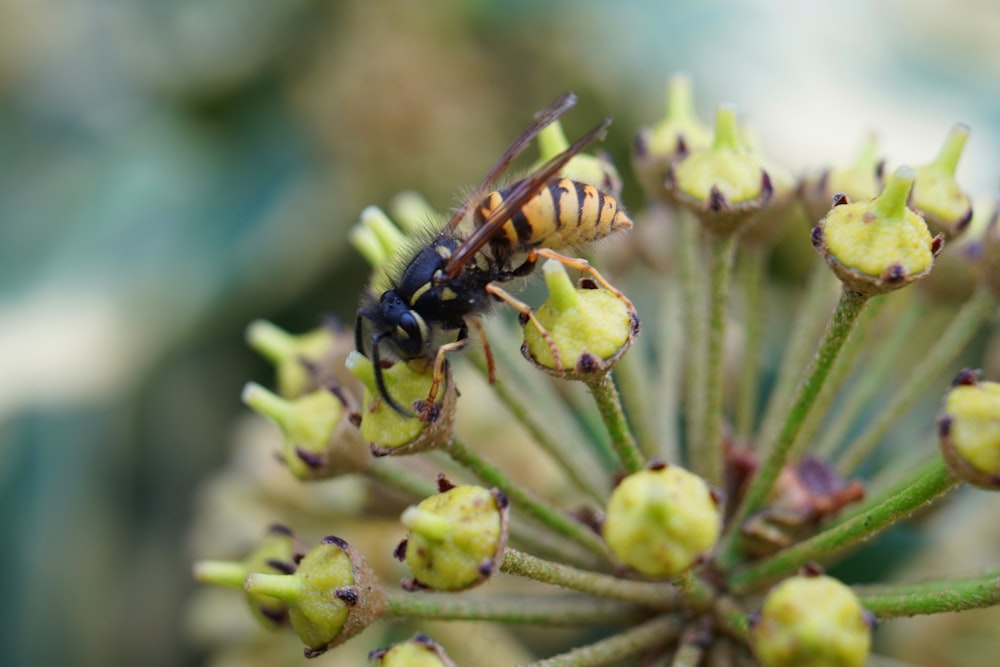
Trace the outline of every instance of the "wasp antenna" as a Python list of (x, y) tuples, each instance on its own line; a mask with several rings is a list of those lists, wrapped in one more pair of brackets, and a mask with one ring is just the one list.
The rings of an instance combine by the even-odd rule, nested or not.
[(388, 334), (385, 331), (372, 337), (371, 341), (372, 347), (372, 360), (375, 379), (379, 395), (383, 398), (390, 407), (403, 416), (413, 418), (416, 414), (402, 405), (392, 397), (385, 383), (384, 376), (379, 353), (379, 344)]

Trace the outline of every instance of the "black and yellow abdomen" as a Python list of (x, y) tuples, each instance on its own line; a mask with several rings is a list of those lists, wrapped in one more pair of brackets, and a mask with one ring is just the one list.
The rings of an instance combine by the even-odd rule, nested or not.
[[(586, 244), (621, 230), (629, 229), (634, 225), (615, 198), (598, 190), (594, 186), (562, 178), (552, 181), (530, 200), (506, 222), (491, 242), (493, 249), (513, 252), (542, 247), (556, 249)], [(503, 202), (510, 188), (489, 193), (478, 208), (476, 218), (478, 225)]]

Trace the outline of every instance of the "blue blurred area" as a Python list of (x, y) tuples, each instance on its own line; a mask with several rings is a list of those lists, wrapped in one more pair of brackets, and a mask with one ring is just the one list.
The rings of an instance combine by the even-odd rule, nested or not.
[[(438, 209), (448, 208), (461, 188), (476, 181), (532, 112), (566, 89), (577, 90), (582, 102), (566, 124), (587, 127), (606, 113), (617, 117), (607, 146), (622, 164), (632, 131), (659, 114), (664, 81), (677, 69), (692, 74), (704, 115), (719, 101), (737, 101), (759, 125), (765, 146), (796, 169), (846, 157), (871, 127), (886, 132), (887, 153), (902, 160), (928, 160), (952, 121), (968, 121), (975, 130), (962, 170), (981, 191), (997, 181), (998, 163), (989, 151), (997, 131), (996, 45), (978, 33), (963, 42), (962, 32), (996, 20), (997, 10), (969, 1), (978, 13), (963, 24), (958, 3), (936, 20), (932, 3), (787, 3), (782, 12), (765, 2), (427, 2), (310, 3), (303, 0), (124, 1), (0, 0), (0, 532), (5, 536), (0, 561), (9, 588), (0, 613), (0, 665), (178, 665), (198, 659), (181, 630), (190, 559), (183, 545), (197, 483), (223, 459), (242, 382), (270, 377), (240, 340), (246, 321), (265, 316), (302, 330), (330, 312), (349, 318), (365, 273), (343, 240), (360, 209), (405, 188), (421, 189)], [(634, 188), (625, 200), (638, 207)]]

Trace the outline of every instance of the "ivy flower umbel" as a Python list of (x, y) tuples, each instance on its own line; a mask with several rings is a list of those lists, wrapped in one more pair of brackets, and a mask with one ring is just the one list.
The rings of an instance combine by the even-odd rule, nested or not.
[[(965, 481), (993, 490), (997, 477), (993, 384), (964, 372), (943, 401), (937, 428), (941, 449), (919, 448), (912, 433), (934, 434), (929, 418), (909, 410), (936, 384), (997, 308), (1000, 233), (990, 230), (978, 260), (984, 281), (958, 310), (931, 319), (948, 306), (901, 288), (934, 272), (943, 237), (961, 232), (968, 201), (953, 175), (968, 130), (958, 125), (932, 165), (884, 174), (873, 142), (866, 145), (853, 165), (832, 168), (795, 190), (784, 168), (761, 159), (762, 148), (748, 146), (731, 106), (718, 109), (712, 135), (694, 115), (690, 88), (674, 81), (668, 117), (637, 138), (633, 160), (660, 223), (673, 225), (662, 262), (620, 261), (600, 273), (600, 247), (584, 260), (539, 248), (548, 300), (489, 291), (521, 314), (521, 331), (508, 327), (509, 307), (468, 328), (483, 344), (448, 347), (448, 364), (432, 358), (382, 359), (378, 369), (361, 353), (343, 361), (354, 337), (332, 326), (300, 339), (258, 322), (250, 341), (277, 365), (278, 392), (251, 385), (248, 402), (282, 426), (268, 431), (299, 481), (323, 489), (307, 460), (321, 453), (333, 462), (331, 428), (349, 427), (367, 458), (351, 472), (368, 480), (370, 492), (363, 517), (283, 506), (284, 518), (351, 537), (351, 545), (333, 537), (306, 553), (273, 535), (281, 554), (195, 567), (201, 580), (244, 588), (255, 611), (269, 625), (286, 617), (312, 656), (337, 646), (366, 626), (365, 647), (379, 664), (453, 665), (444, 653), (472, 650), (478, 665), (499, 653), (501, 633), (449, 635), (440, 627), (404, 643), (375, 619), (431, 620), (455, 619), (573, 627), (576, 648), (532, 662), (528, 656), (504, 659), (533, 667), (656, 664), (848, 667), (864, 664), (872, 647), (872, 621), (1000, 604), (997, 568), (940, 581), (862, 586), (815, 574)], [(810, 224), (789, 227), (790, 242), (815, 247), (815, 266), (792, 322), (777, 321), (762, 297), (775, 219), (814, 209)], [(419, 220), (441, 220), (424, 201), (411, 194), (393, 201), (389, 213), (366, 208), (352, 238), (383, 281), (405, 247), (428, 242)], [(576, 154), (553, 179), (577, 179), (573, 190), (610, 206), (621, 181), (606, 158)], [(567, 148), (561, 129), (551, 122), (538, 136), (542, 163)], [(429, 351), (459, 331), (442, 326)], [(773, 347), (783, 354), (775, 370), (763, 353)], [(411, 414), (387, 406), (385, 387)], [(749, 368), (733, 386), (726, 367)], [(907, 448), (891, 449), (893, 434), (905, 434)], [(767, 329), (781, 334), (776, 345), (762, 344)], [(627, 220), (619, 207), (597, 216)], [(484, 245), (475, 267), (493, 260)], [(747, 331), (743, 349), (728, 340)], [(747, 227), (772, 215), (765, 230)], [(487, 209), (508, 195), (492, 193)], [(357, 565), (362, 551), (375, 567)], [(381, 328), (383, 337), (410, 335)], [(589, 626), (609, 629), (596, 639)], [(645, 335), (636, 337), (641, 310)]]

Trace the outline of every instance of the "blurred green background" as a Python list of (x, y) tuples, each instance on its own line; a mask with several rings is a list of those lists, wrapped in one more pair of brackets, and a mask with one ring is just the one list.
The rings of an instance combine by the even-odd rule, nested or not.
[[(953, 122), (964, 121), (974, 128), (958, 177), (973, 193), (992, 195), (1000, 173), (996, 150), (1000, 121), (1000, 8), (988, 0), (847, 2), (573, 2), (489, 1), (123, 0), (0, 0), (0, 530), (5, 599), (0, 608), (0, 665), (187, 665), (203, 658), (184, 629), (184, 603), (193, 587), (185, 542), (198, 483), (224, 459), (243, 382), (271, 374), (241, 340), (246, 322), (263, 316), (297, 332), (331, 314), (350, 321), (366, 270), (345, 241), (345, 229), (368, 203), (383, 205), (399, 189), (418, 189), (440, 210), (456, 203), (536, 111), (562, 91), (575, 90), (582, 101), (564, 120), (570, 135), (609, 115), (616, 117), (606, 146), (624, 169), (631, 134), (660, 115), (665, 81), (676, 70), (691, 74), (704, 118), (717, 102), (735, 102), (757, 128), (765, 151), (797, 170), (849, 158), (865, 131), (877, 130), (893, 163), (929, 160)], [(642, 204), (636, 188), (626, 186), (625, 204)]]

